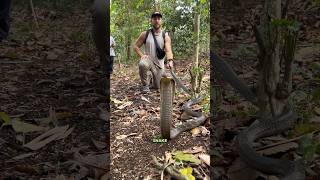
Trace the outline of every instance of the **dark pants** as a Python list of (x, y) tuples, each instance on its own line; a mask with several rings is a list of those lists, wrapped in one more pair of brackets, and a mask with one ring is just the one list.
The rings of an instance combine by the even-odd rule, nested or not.
[(108, 72), (112, 73), (113, 71), (113, 67), (115, 56), (110, 56), (110, 63), (108, 65)]
[(0, 40), (4, 39), (8, 36), (10, 24), (9, 26), (9, 18), (10, 10), (11, 0), (0, 0)]

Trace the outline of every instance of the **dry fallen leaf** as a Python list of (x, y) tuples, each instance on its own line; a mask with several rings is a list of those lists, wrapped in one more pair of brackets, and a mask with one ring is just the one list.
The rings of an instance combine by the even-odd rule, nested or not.
[(316, 117), (312, 117), (309, 121), (311, 123), (320, 123), (320, 116), (314, 116)]
[(210, 132), (207, 128), (203, 126), (199, 126), (200, 130), (201, 130), (201, 134), (204, 136), (210, 134)]
[(120, 135), (115, 138), (118, 139), (120, 139), (118, 140), (123, 139), (127, 137), (137, 135), (137, 133), (131, 133), (127, 135)]
[(200, 160), (207, 164), (209, 167), (210, 165), (210, 155), (206, 154), (199, 154), (198, 156)]
[(136, 114), (140, 116), (144, 116), (147, 115), (147, 111), (143, 109), (141, 110), (134, 111), (134, 114)]
[(73, 128), (70, 128), (68, 131), (68, 125), (60, 127), (56, 127), (37, 137), (28, 143), (23, 146), (33, 150), (36, 150), (41, 148), (47, 144), (55, 140), (64, 138), (71, 133), (70, 130), (71, 129), (72, 132)]
[(116, 104), (123, 104), (123, 101), (118, 100), (112, 97), (110, 97), (111, 102), (114, 102)]
[(200, 127), (193, 128), (191, 131), (193, 137), (200, 136), (200, 135), (205, 136), (211, 133), (209, 132), (211, 131), (207, 130), (204, 126), (198, 126)]
[(35, 154), (37, 153), (26, 153), (24, 154), (23, 154), (16, 156), (11, 159), (15, 160), (20, 160), (26, 158)]
[(203, 146), (195, 146), (197, 147), (193, 147), (189, 149), (183, 151), (184, 153), (197, 154), (195, 153), (205, 152), (205, 150)]
[(144, 176), (143, 180), (152, 180), (153, 179), (152, 175), (149, 175), (145, 177)]
[(117, 138), (115, 139), (120, 139), (118, 140), (123, 139), (127, 137), (127, 135), (120, 135), (115, 137)]
[(172, 158), (172, 154), (169, 152), (165, 152), (165, 164), (167, 164), (173, 160)]
[(148, 99), (141, 95), (141, 99), (149, 103), (151, 103)]
[(199, 136), (201, 132), (201, 129), (198, 127), (194, 128), (191, 130), (191, 132), (193, 137)]
[(106, 148), (107, 146), (106, 142), (97, 141), (93, 139), (91, 139), (96, 148), (99, 150)]
[(126, 102), (122, 105), (116, 108), (120, 109), (123, 109), (128, 106), (132, 105), (134, 103), (131, 101), (127, 101), (129, 102)]
[(12, 125), (13, 129), (17, 132), (26, 133), (40, 131), (44, 131), (48, 129), (49, 128), (38, 126), (31, 124), (20, 121), (20, 119), (19, 118), (15, 118), (13, 119), (8, 123), (4, 124), (5, 125)]

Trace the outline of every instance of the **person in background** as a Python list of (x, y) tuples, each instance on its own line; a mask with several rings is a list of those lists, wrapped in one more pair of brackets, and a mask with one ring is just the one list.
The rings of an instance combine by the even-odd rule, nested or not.
[(114, 39), (111, 35), (110, 38), (110, 62), (108, 70), (110, 73), (111, 75), (113, 71), (113, 65), (115, 57), (115, 53), (114, 49), (116, 46), (116, 44)]

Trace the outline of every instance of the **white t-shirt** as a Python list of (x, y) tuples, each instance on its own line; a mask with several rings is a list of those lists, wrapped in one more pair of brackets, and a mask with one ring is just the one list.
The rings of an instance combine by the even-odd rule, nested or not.
[(115, 44), (115, 41), (113, 37), (111, 35), (110, 38), (110, 56), (115, 56), (115, 53), (114, 48), (111, 47), (112, 44)]

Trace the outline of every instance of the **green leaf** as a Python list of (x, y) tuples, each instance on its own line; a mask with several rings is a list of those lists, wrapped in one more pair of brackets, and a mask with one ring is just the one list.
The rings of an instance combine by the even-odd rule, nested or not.
[(195, 180), (195, 178), (192, 174), (192, 170), (193, 171), (192, 167), (189, 167), (181, 169), (179, 171), (182, 175), (186, 176), (188, 180)]
[(8, 123), (2, 125), (5, 126), (11, 125), (15, 131), (16, 132), (25, 133), (41, 131), (46, 131), (48, 128), (35, 125), (27, 123), (20, 121), (19, 117), (14, 119), (13, 119)]
[(192, 154), (185, 153), (182, 151), (174, 151), (176, 152), (172, 153), (174, 155), (174, 159), (178, 161), (183, 161), (190, 162), (194, 163), (199, 164), (202, 162)]
[(299, 148), (297, 149), (297, 153), (299, 154), (303, 154), (305, 150), (308, 146), (312, 145), (312, 139), (311, 137), (306, 135), (307, 136), (303, 136), (299, 141)]
[(311, 161), (314, 159), (314, 156), (317, 150), (317, 145), (313, 143), (312, 137), (308, 136), (305, 136), (301, 138), (299, 142), (299, 148), (297, 149), (297, 153), (303, 155), (303, 157), (305, 160), (310, 162)]
[(320, 154), (320, 144), (317, 144), (316, 147), (316, 153), (319, 154)]
[(312, 95), (314, 100), (320, 101), (318, 100), (320, 100), (320, 88), (319, 88), (315, 90), (314, 90)]
[(308, 95), (303, 91), (299, 90), (297, 90), (291, 93), (293, 94), (290, 95), (290, 99), (295, 100), (293, 101), (299, 102), (306, 99)]
[(315, 124), (304, 123), (306, 124), (300, 124), (296, 126), (295, 127), (291, 133), (290, 135), (294, 136), (298, 136), (309, 133), (310, 132), (314, 131), (320, 128), (318, 127), (320, 126), (316, 126)]
[(305, 160), (310, 162), (313, 161), (314, 157), (315, 157), (316, 149), (316, 145), (313, 144), (313, 145), (308, 146), (305, 150), (305, 152), (303, 156)]
[(316, 71), (320, 71), (320, 63), (318, 62), (313, 62), (311, 65), (312, 69)]
[(9, 115), (5, 112), (0, 112), (0, 118), (4, 121), (4, 125), (5, 124), (9, 123), (11, 119), (10, 119)]

